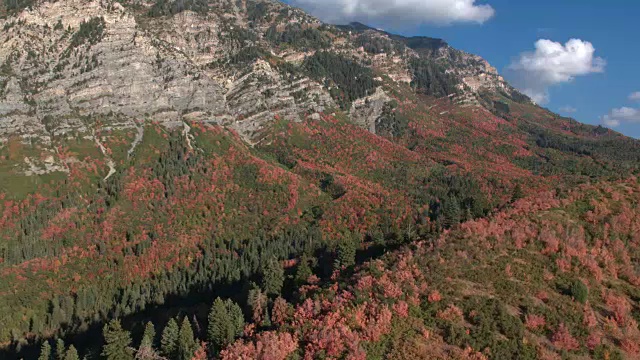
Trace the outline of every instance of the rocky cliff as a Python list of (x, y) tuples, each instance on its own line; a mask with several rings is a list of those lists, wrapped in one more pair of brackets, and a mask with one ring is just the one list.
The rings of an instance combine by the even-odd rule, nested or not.
[[(328, 26), (298, 10), (274, 1), (214, 1), (202, 8), (193, 4), (65, 0), (54, 2), (43, 2), (10, 12), (0, 23), (0, 138), (5, 143), (11, 136), (50, 145), (57, 138), (80, 136), (88, 137), (99, 128), (120, 129), (135, 128), (137, 123), (153, 120), (169, 127), (181, 126), (183, 119), (222, 124), (236, 130), (247, 142), (254, 143), (260, 141), (262, 130), (278, 117), (294, 120), (338, 107), (335, 85), (321, 76), (310, 76), (303, 63), (317, 51), (329, 51), (351, 59), (394, 82), (403, 83), (416, 82), (415, 59), (428, 59), (450, 75), (461, 99), (475, 104), (476, 94), (483, 89), (498, 90), (509, 89), (493, 67), (480, 58), (451, 48), (443, 42), (425, 38), (407, 39), (361, 26), (341, 27)], [(390, 98), (380, 86), (372, 86), (346, 104), (354, 121), (375, 132), (375, 123)], [(383, 45), (376, 49), (364, 46), (365, 38), (370, 45), (372, 39)]]

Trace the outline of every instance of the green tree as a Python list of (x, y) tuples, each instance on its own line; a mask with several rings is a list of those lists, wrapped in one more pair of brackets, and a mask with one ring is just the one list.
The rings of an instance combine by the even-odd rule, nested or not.
[(131, 337), (128, 331), (123, 329), (119, 320), (113, 319), (103, 327), (103, 333), (105, 344), (103, 348), (102, 355), (108, 360), (133, 360), (133, 352), (130, 347), (131, 343)]
[(179, 330), (176, 320), (172, 318), (169, 321), (162, 332), (160, 353), (170, 359), (175, 357), (177, 351), (177, 347)]
[(262, 275), (263, 289), (268, 295), (272, 295), (276, 296), (280, 295), (284, 282), (284, 270), (278, 261), (274, 258), (266, 262), (262, 270)]
[(244, 315), (240, 306), (236, 303), (229, 299), (228, 298), (226, 305), (231, 322), (231, 331), (230, 331), (233, 335), (234, 339), (243, 335), (245, 323)]
[(450, 228), (460, 223), (461, 215), (461, 210), (460, 205), (456, 197), (452, 196), (445, 201), (444, 206), (444, 227)]
[(265, 305), (262, 318), (262, 322), (259, 324), (263, 327), (271, 327), (272, 325), (271, 318), (268, 307), (266, 306)]
[(245, 323), (244, 320), (244, 315), (239, 305), (229, 299), (225, 301), (218, 297), (214, 302), (208, 317), (209, 324), (207, 331), (207, 337), (210, 345), (213, 352), (221, 350), (225, 346), (233, 342), (238, 337), (242, 335)]
[(183, 320), (179, 331), (178, 338), (178, 359), (183, 360), (191, 360), (195, 351), (198, 346), (194, 338), (194, 334), (189, 320), (186, 315)]
[(146, 347), (147, 348), (152, 348), (153, 346), (154, 341), (156, 332), (154, 326), (152, 322), (147, 322), (143, 335), (140, 346), (140, 348)]
[(348, 236), (337, 244), (337, 256), (334, 265), (334, 269), (340, 269), (344, 267), (346, 268), (356, 264), (355, 263), (357, 248), (356, 243), (352, 237)]
[(224, 302), (221, 298), (217, 297), (214, 301), (208, 316), (207, 339), (214, 349), (219, 349), (226, 342), (226, 330), (230, 321), (226, 309)]
[(299, 263), (296, 269), (295, 278), (295, 282), (299, 285), (305, 284), (309, 278), (313, 273), (308, 255), (304, 254), (301, 258)]
[(65, 356), (65, 351), (66, 349), (64, 341), (61, 339), (57, 339), (56, 342), (56, 360), (64, 360)]
[(51, 360), (52, 350), (49, 341), (44, 341), (41, 347), (40, 355), (37, 360)]
[(79, 356), (77, 351), (75, 347), (72, 345), (71, 344), (66, 352), (66, 354), (64, 360), (79, 360)]
[(577, 301), (583, 304), (586, 303), (588, 296), (588, 289), (586, 285), (580, 280), (575, 280), (572, 284), (570, 290), (571, 296)]

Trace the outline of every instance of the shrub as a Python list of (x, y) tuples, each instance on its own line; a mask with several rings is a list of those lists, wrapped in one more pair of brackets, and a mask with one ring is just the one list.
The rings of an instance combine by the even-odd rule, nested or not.
[(575, 280), (572, 284), (570, 289), (570, 293), (573, 298), (577, 301), (583, 304), (586, 303), (588, 296), (588, 289), (585, 284), (581, 281), (579, 280)]

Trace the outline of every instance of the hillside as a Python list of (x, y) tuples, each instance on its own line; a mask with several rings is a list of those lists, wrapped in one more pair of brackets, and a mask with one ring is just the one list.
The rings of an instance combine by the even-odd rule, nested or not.
[[(450, 47), (444, 40), (422, 37), (406, 38), (359, 25), (329, 26), (297, 9), (269, 0), (156, 2), (64, 0), (53, 2), (4, 0), (0, 13), (0, 274), (0, 338), (6, 358), (36, 358), (43, 341), (64, 338), (84, 355), (97, 355), (95, 330), (111, 319), (125, 319), (138, 348), (142, 322), (153, 318), (160, 333), (169, 320), (164, 314), (146, 316), (159, 306), (168, 306), (170, 316), (192, 316), (195, 338), (210, 341), (209, 354), (229, 358), (417, 358), (483, 356), (491, 358), (554, 358), (552, 354), (603, 359), (617, 351), (631, 358), (637, 355), (638, 271), (637, 215), (640, 142), (603, 128), (586, 125), (541, 109), (513, 88), (482, 58)], [(244, 339), (222, 352), (242, 331), (214, 346), (206, 331), (208, 307), (218, 295), (238, 302), (249, 324)], [(403, 298), (385, 291), (384, 277), (416, 284)], [(575, 302), (566, 293), (566, 286), (579, 280), (588, 288), (588, 303)], [(292, 314), (276, 321), (273, 308), (279, 295), (291, 303)], [(578, 344), (556, 345), (561, 321)], [(471, 311), (493, 311), (504, 323), (482, 322)], [(267, 289), (265, 278), (286, 268), (280, 287)], [(358, 278), (373, 281), (367, 296), (358, 293)], [(587, 324), (578, 319), (584, 309), (596, 318)], [(331, 345), (333, 330), (349, 343)], [(600, 335), (601, 343), (591, 346), (589, 329)], [(547, 292), (547, 299), (513, 295), (534, 293)], [(408, 265), (416, 279), (402, 278)], [(160, 349), (158, 335), (148, 349)], [(354, 323), (341, 324), (359, 310)], [(318, 335), (295, 327), (322, 331)]]
[(336, 275), (321, 289), (312, 277), (299, 291), (296, 307), (279, 298), (273, 304), (271, 329), (238, 341), (221, 353), (223, 359), (348, 358), (357, 359), (558, 359), (562, 358), (635, 359), (640, 355), (638, 323), (640, 312), (638, 306), (640, 278), (637, 271), (639, 251), (638, 195), (640, 188), (636, 178), (628, 181), (584, 186), (562, 194), (548, 192), (517, 201), (511, 208), (486, 219), (467, 222), (455, 231), (448, 231), (432, 241), (416, 243), (406, 249)]

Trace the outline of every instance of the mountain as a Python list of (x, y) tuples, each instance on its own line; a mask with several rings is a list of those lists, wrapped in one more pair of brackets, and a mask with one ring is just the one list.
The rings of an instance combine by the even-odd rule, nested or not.
[[(281, 2), (264, 0), (54, 1), (4, 0), (0, 8), (0, 283), (0, 336), (4, 358), (36, 358), (42, 344), (59, 337), (89, 357), (100, 354), (102, 327), (119, 335), (119, 318), (133, 337), (138, 356), (158, 349), (159, 336), (148, 347), (139, 346), (144, 321), (153, 320), (160, 335), (170, 317), (191, 325), (196, 338), (208, 341), (208, 355), (229, 359), (360, 358), (609, 358), (637, 356), (639, 300), (638, 175), (640, 171), (640, 143), (605, 128), (586, 125), (539, 107), (509, 84), (482, 58), (453, 48), (441, 39), (396, 36), (358, 23), (333, 27)], [(213, 306), (221, 317), (206, 315), (218, 295), (226, 301)], [(224, 335), (206, 328), (224, 322)], [(183, 344), (187, 354), (196, 348)]]

